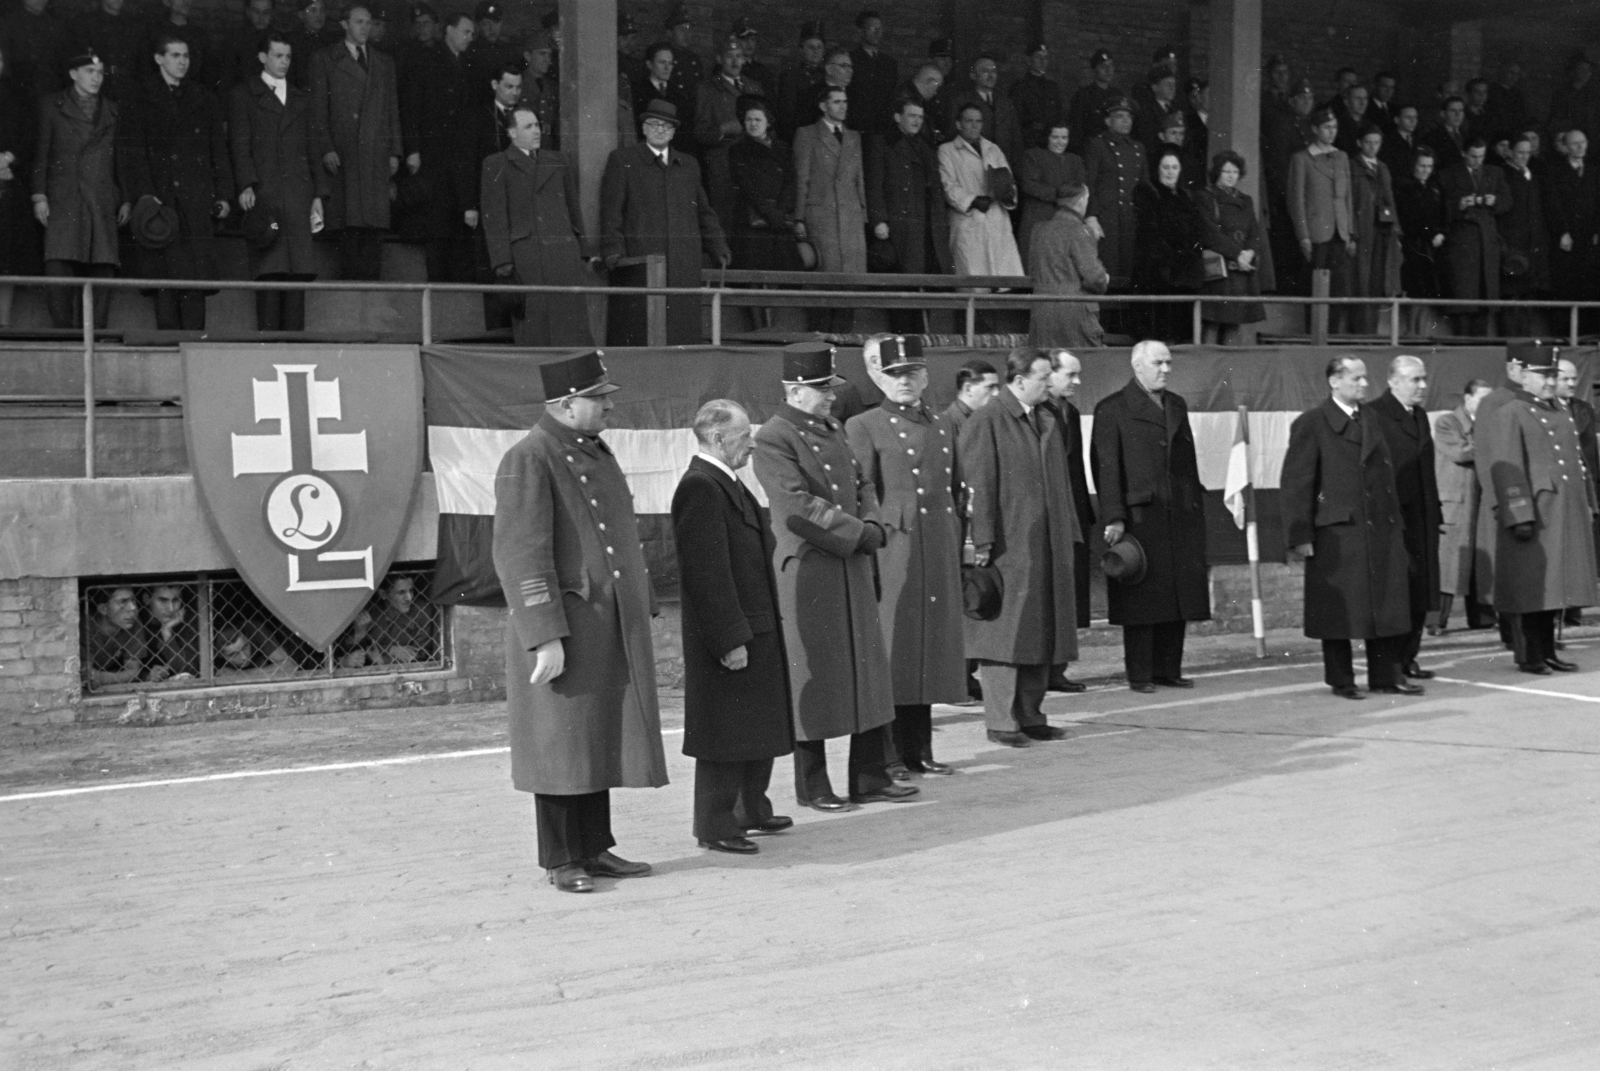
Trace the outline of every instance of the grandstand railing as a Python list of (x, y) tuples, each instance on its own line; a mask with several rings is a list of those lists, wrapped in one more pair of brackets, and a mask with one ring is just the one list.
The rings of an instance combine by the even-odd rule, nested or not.
[(849, 275), (723, 271), (712, 269), (705, 276), (719, 285), (686, 288), (661, 286), (644, 287), (511, 285), (361, 281), (193, 280), (0, 276), (0, 283), (31, 287), (72, 287), (81, 289), (85, 478), (95, 478), (95, 411), (96, 401), (94, 305), (96, 290), (148, 290), (152, 289), (329, 291), (418, 294), (421, 301), (419, 344), (434, 345), (433, 300), (437, 293), (518, 295), (536, 293), (650, 298), (652, 335), (663, 330), (666, 298), (673, 295), (693, 296), (710, 303), (711, 345), (722, 345), (722, 311), (728, 307), (815, 307), (840, 306), (882, 309), (954, 310), (964, 312), (967, 343), (975, 344), (978, 311), (1027, 309), (1049, 303), (1094, 303), (1114, 306), (1189, 304), (1194, 344), (1202, 344), (1205, 306), (1226, 303), (1313, 306), (1313, 318), (1331, 306), (1376, 306), (1390, 311), (1389, 346), (1401, 345), (1400, 310), (1419, 305), (1441, 310), (1534, 309), (1567, 310), (1569, 344), (1578, 346), (1580, 311), (1600, 308), (1600, 301), (1489, 299), (1415, 299), (1404, 297), (1330, 297), (1326, 296), (1183, 294), (1058, 295), (1016, 291), (1033, 286), (1027, 277)]

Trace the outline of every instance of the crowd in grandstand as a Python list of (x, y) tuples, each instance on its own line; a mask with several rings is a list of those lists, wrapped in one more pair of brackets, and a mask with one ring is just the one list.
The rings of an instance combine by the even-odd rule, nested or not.
[[(1049, 293), (1310, 294), (1314, 269), (1328, 270), (1331, 294), (1469, 299), (1594, 297), (1600, 193), (1586, 166), (1587, 136), (1600, 118), (1600, 90), (1587, 57), (1574, 54), (1545, 115), (1532, 113), (1517, 64), (1459, 86), (1404, 86), (1392, 72), (1343, 69), (1327, 96), (1275, 55), (1264, 66), (1259, 157), (1208, 151), (1209, 88), (1163, 46), (1130, 85), (1110, 50), (1094, 52), (1085, 83), (1071, 92), (1049, 76), (1051, 51), (1038, 41), (1019, 57), (982, 54), (958, 67), (951, 38), (932, 39), (923, 57), (890, 55), (881, 14), (863, 9), (849, 26), (799, 25), (792, 60), (779, 64), (744, 18), (720, 28), (712, 56), (697, 55), (691, 7), (679, 4), (657, 27), (619, 16), (618, 132), (624, 144), (647, 143), (663, 165), (687, 157), (690, 227), (660, 240), (735, 268), (1031, 276)], [(662, 228), (663, 220), (604, 211), (600, 235), (586, 233), (562, 139), (559, 16), (551, 11), (525, 41), (511, 38), (498, 0), (444, 11), (423, 0), (398, 13), (373, 0), (330, 12), (324, 0), (298, 0), (292, 15), (270, 0), (246, 0), (240, 23), (223, 33), (191, 20), (191, 0), (167, 0), (148, 18), (119, 0), (64, 14), (58, 0), (15, 0), (0, 22), (0, 273), (207, 279), (219, 274), (218, 237), (243, 237), (251, 279), (315, 279), (314, 235), (334, 243), (341, 279), (377, 279), (386, 239), (420, 245), (432, 282), (592, 283), (602, 258), (615, 283), (634, 267), (629, 227)], [(563, 308), (485, 298), (486, 321), (529, 343), (562, 343)], [(204, 291), (156, 289), (158, 327), (203, 328)], [(283, 289), (258, 295), (258, 327), (302, 329), (304, 293)], [(1209, 337), (1223, 340), (1266, 315), (1259, 302), (1207, 302)], [(1186, 337), (1186, 307), (1122, 324), (1142, 337)], [(1092, 308), (1071, 319), (1066, 337), (1034, 337), (1038, 343), (1092, 344), (1100, 327)], [(1076, 231), (1035, 244), (1036, 228), (1066, 214), (1093, 238), (1096, 267)], [(1458, 331), (1481, 333), (1497, 325), (1483, 308), (1451, 306)], [(83, 314), (68, 289), (51, 289), (51, 320), (66, 327)], [(1335, 329), (1374, 332), (1376, 309), (1335, 310)], [(1499, 329), (1531, 334), (1543, 326), (1536, 310), (1514, 310)], [(680, 263), (674, 285), (697, 285), (699, 263)], [(1251, 168), (1260, 176), (1259, 205), (1238, 187)], [(0, 286), (0, 326), (9, 323), (12, 289)], [(839, 327), (825, 309), (811, 326)]]

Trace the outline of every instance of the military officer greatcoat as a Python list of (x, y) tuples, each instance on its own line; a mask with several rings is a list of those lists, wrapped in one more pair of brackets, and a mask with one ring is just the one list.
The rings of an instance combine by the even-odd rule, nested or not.
[(877, 407), (850, 419), (846, 428), (850, 446), (880, 501), (879, 515), (887, 540), (877, 557), (880, 584), (879, 613), (892, 676), (894, 704), (905, 705), (963, 702), (965, 698), (964, 640), (960, 572), (961, 530), (956, 508), (955, 425), (946, 416), (936, 416), (924, 405), (905, 406), (886, 399)]
[(1110, 275), (1110, 286), (1115, 289), (1127, 288), (1131, 283), (1136, 252), (1136, 227), (1133, 193), (1138, 184), (1148, 179), (1148, 161), (1144, 148), (1130, 136), (1119, 135), (1107, 129), (1089, 141), (1084, 163), (1090, 195), (1087, 215), (1098, 220), (1106, 236), (1099, 242), (1099, 256)]
[[(1551, 403), (1519, 390), (1514, 398), (1493, 412), (1486, 422), (1480, 416), (1474, 440), (1480, 464), (1491, 479), (1496, 533), (1494, 608), (1503, 613), (1528, 613), (1596, 603), (1596, 576), (1592, 521), (1596, 505), (1574, 422)], [(1524, 541), (1513, 534), (1512, 528), (1525, 522), (1534, 525), (1532, 537)]]
[(841, 424), (832, 417), (811, 415), (784, 404), (755, 434), (753, 469), (768, 498), (776, 545), (774, 560), (798, 741), (810, 741), (860, 733), (890, 723), (894, 717), (890, 672), (876, 602), (872, 554), (859, 549), (866, 525), (881, 523), (876, 489), (857, 463)]
[[(493, 558), (510, 611), (507, 627), (507, 686), (514, 788), (553, 796), (585, 794), (619, 787), (657, 787), (668, 783), (657, 702), (651, 623), (655, 602), (638, 534), (631, 493), (614, 455), (597, 435), (572, 430), (545, 414), (526, 438), (507, 451), (497, 471)], [(529, 684), (538, 646), (557, 638), (564, 640), (565, 672), (543, 685)]]

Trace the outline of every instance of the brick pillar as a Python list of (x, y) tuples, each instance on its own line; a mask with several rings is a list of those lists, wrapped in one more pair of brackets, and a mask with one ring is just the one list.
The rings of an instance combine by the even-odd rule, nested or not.
[(589, 234), (599, 234), (599, 206), (601, 177), (608, 157), (618, 144), (617, 0), (560, 0), (563, 151), (575, 158), (578, 171), (583, 217)]
[(1245, 157), (1248, 167), (1239, 188), (1251, 196), (1259, 207), (1260, 131), (1262, 0), (1212, 0), (1210, 13), (1209, 70), (1211, 112), (1209, 118), (1210, 141), (1206, 158), (1228, 148)]
[(0, 715), (10, 722), (24, 724), (48, 721), (72, 721), (81, 690), (79, 676), (79, 619), (76, 582), (73, 578), (23, 578), (0, 581)]

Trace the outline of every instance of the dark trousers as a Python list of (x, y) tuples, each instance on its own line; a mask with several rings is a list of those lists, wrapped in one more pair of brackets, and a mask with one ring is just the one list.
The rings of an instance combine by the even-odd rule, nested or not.
[[(879, 790), (893, 783), (886, 769), (893, 753), (889, 726), (883, 726), (851, 735), (848, 765), (848, 791), (850, 795), (861, 795)], [(795, 778), (797, 801), (803, 804), (834, 793), (827, 769), (825, 741), (797, 741), (794, 754)]]
[(1150, 625), (1123, 625), (1125, 670), (1129, 683), (1148, 683), (1155, 678), (1175, 678), (1180, 676), (1186, 632), (1186, 621), (1176, 621)]
[(1556, 656), (1555, 639), (1556, 620), (1561, 611), (1555, 610), (1516, 614), (1502, 614), (1502, 619), (1509, 618), (1513, 649), (1517, 663), (1522, 666), (1541, 664)]
[(912, 770), (920, 770), (925, 760), (932, 760), (932, 731), (931, 704), (896, 704), (895, 709), (895, 720), (892, 724), (894, 744), (899, 761)]
[(338, 232), (338, 253), (341, 279), (357, 281), (376, 281), (380, 279), (382, 254), (382, 231), (375, 228), (348, 227)]
[[(1351, 296), (1352, 290), (1354, 261), (1347, 251), (1343, 240), (1335, 236), (1331, 241), (1313, 244), (1310, 265), (1311, 270), (1327, 269), (1329, 273), (1329, 297)], [(1348, 333), (1351, 317), (1347, 306), (1329, 306), (1329, 333)]]
[(1051, 666), (1047, 664), (1009, 664), (984, 661), (980, 663), (980, 677), (984, 693), (984, 711), (987, 730), (1017, 732), (1023, 727), (1046, 725), (1048, 721), (1040, 708), (1046, 693)]
[[(82, 326), (82, 292), (69, 287), (49, 287), (46, 294), (47, 307), (53, 328), (76, 328)], [(48, 260), (44, 262), (45, 275), (52, 277), (80, 277), (109, 278), (115, 275), (117, 269), (112, 265), (60, 260)], [(96, 291), (94, 295), (94, 325), (98, 330), (107, 327), (111, 292), (108, 287)]]
[(609, 800), (609, 790), (572, 795), (535, 794), (535, 804), (539, 865), (547, 869), (553, 869), (572, 863), (581, 863), (614, 846), (616, 842), (611, 832)]
[(197, 331), (205, 329), (206, 307), (204, 294), (196, 290), (157, 289), (154, 303), (157, 328), (161, 330), (176, 330)]
[[(301, 331), (305, 330), (306, 296), (304, 291), (271, 290), (256, 292), (255, 297), (258, 331)], [(289, 278), (285, 275), (269, 274), (260, 277), (263, 281)]]
[(774, 762), (769, 759), (726, 762), (703, 759), (696, 759), (695, 776), (693, 833), (698, 840), (713, 841), (738, 837), (772, 817), (773, 809), (767, 794)]
[[(1364, 640), (1368, 666), (1367, 672), (1369, 688), (1393, 687), (1401, 683), (1400, 660), (1406, 638), (1402, 635), (1391, 637), (1371, 637)], [(1355, 686), (1352, 641), (1347, 639), (1323, 639), (1322, 644), (1325, 683), (1336, 688)]]
[(472, 233), (460, 233), (447, 238), (428, 241), (423, 246), (427, 277), (430, 282), (445, 282), (468, 283), (476, 281), (475, 264), (476, 259)]

